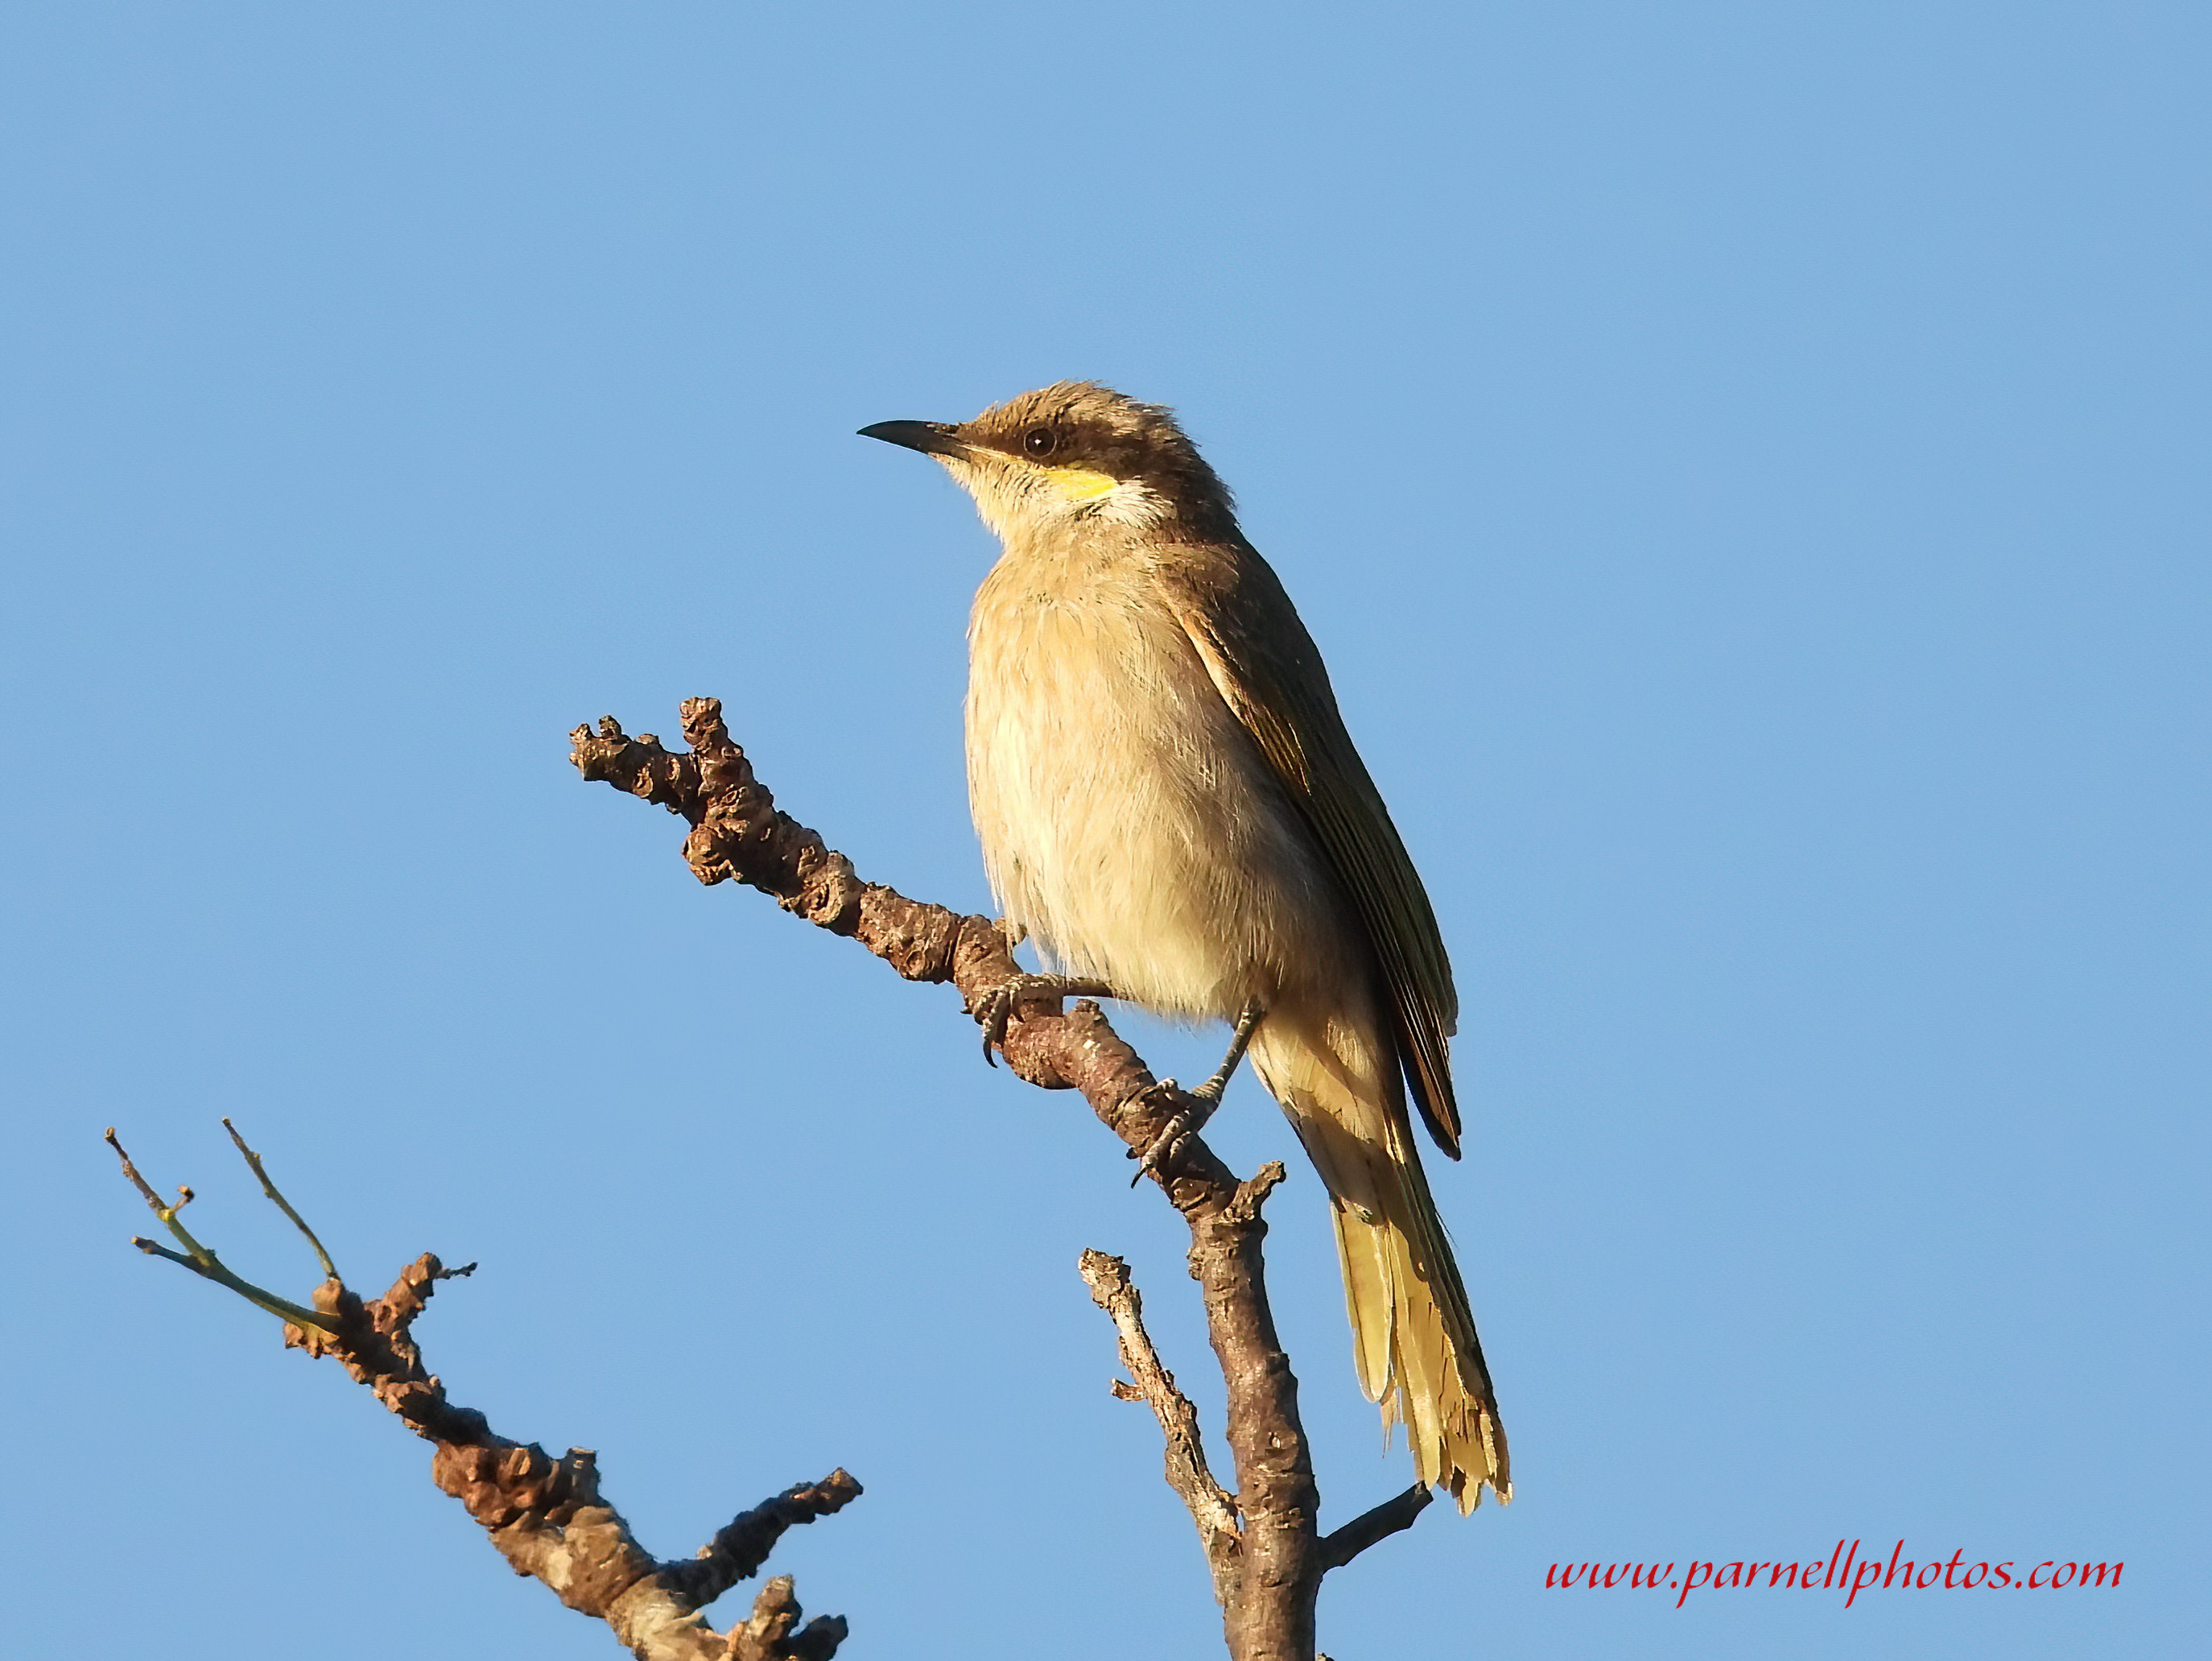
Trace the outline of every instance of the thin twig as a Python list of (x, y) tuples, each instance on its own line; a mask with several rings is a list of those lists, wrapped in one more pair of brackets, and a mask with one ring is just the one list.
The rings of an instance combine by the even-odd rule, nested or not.
[(227, 1116), (220, 1122), (261, 1184), (265, 1196), (274, 1202), (294, 1224), (313, 1248), (326, 1279), (334, 1281), (341, 1278), (335, 1263), (313, 1231), (276, 1187), (265, 1171), (262, 1157), (249, 1147)]
[(120, 1143), (113, 1127), (109, 1127), (104, 1138), (119, 1156), (124, 1174), (139, 1191), (155, 1214), (186, 1250), (181, 1255), (137, 1236), (131, 1243), (143, 1251), (177, 1263), (200, 1276), (222, 1286), (263, 1310), (295, 1326), (334, 1335), (339, 1329), (330, 1316), (291, 1302), (241, 1279), (222, 1264), (215, 1252), (198, 1241), (179, 1220), (179, 1212), (193, 1198), (190, 1188), (179, 1189), (181, 1199), (176, 1207), (165, 1203), (138, 1171)]

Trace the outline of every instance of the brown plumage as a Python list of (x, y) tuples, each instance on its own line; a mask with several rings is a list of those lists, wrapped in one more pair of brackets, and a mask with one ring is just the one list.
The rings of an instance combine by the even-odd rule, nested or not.
[(971, 804), (991, 879), (1006, 912), (1056, 964), (1172, 1018), (1231, 1020), (1250, 1004), (1264, 1010), (1249, 1051), (1256, 1071), (1289, 1116), (1329, 1190), (1361, 1382), (1389, 1424), (1405, 1423), (1419, 1477), (1473, 1509), (1484, 1484), (1510, 1498), (1507, 1450), (1470, 1309), (1409, 1128), (1407, 1093), (1445, 1153), (1458, 1158), (1461, 1129), (1448, 1056), (1458, 1010), (1448, 958), (1423, 886), (1341, 720), (1320, 656), (1275, 575), (1238, 529), (1229, 494), (1166, 411), (1091, 383), (1063, 383), (1010, 400), (964, 423), (886, 423), (866, 432), (936, 455), (970, 493), (1004, 548), (972, 611), (967, 721)]

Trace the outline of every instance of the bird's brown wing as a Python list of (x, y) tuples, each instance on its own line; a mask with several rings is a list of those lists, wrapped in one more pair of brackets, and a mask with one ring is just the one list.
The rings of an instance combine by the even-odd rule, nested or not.
[(1384, 977), (1411, 1092), (1434, 1139), (1449, 1158), (1460, 1157), (1461, 1122), (1449, 1071), (1449, 1041), (1456, 1026), (1457, 1001), (1448, 958), (1430, 901), (1385, 806), (1345, 727), (1320, 655), (1275, 574), (1255, 550), (1244, 546), (1176, 551), (1181, 557), (1164, 572), (1181, 621), (1218, 689), (1282, 783), (1357, 906)]

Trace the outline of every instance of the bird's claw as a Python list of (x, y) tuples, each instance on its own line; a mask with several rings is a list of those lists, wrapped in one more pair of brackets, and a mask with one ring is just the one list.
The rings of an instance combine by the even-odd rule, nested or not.
[(981, 1025), (982, 1054), (988, 1065), (995, 1068), (997, 1064), (994, 1051), (1003, 1042), (1013, 1005), (1015, 983), (1010, 981), (986, 995), (977, 1012), (977, 1018)]
[(1133, 1189), (1147, 1176), (1158, 1171), (1164, 1161), (1174, 1156), (1185, 1141), (1208, 1121), (1219, 1104), (1222, 1091), (1220, 1083), (1212, 1080), (1194, 1091), (1182, 1092), (1174, 1079), (1163, 1079), (1142, 1092), (1142, 1098), (1153, 1098), (1181, 1095), (1189, 1105), (1179, 1107), (1145, 1150), (1130, 1150), (1130, 1156), (1139, 1161), (1129, 1184)]
[(1023, 1001), (1046, 996), (1062, 997), (1070, 995), (1114, 996), (1113, 989), (1104, 983), (1084, 977), (1017, 973), (984, 995), (975, 1013), (982, 1028), (982, 1050), (988, 1064), (996, 1067), (995, 1050), (1002, 1047), (1014, 1009)]

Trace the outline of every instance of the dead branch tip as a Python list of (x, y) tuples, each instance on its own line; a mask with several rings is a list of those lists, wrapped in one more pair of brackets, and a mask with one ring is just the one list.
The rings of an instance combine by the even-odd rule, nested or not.
[(1432, 1492), (1425, 1487), (1417, 1484), (1376, 1506), (1322, 1537), (1316, 1545), (1323, 1574), (1345, 1565), (1364, 1550), (1395, 1533), (1409, 1528), (1434, 1498)]

